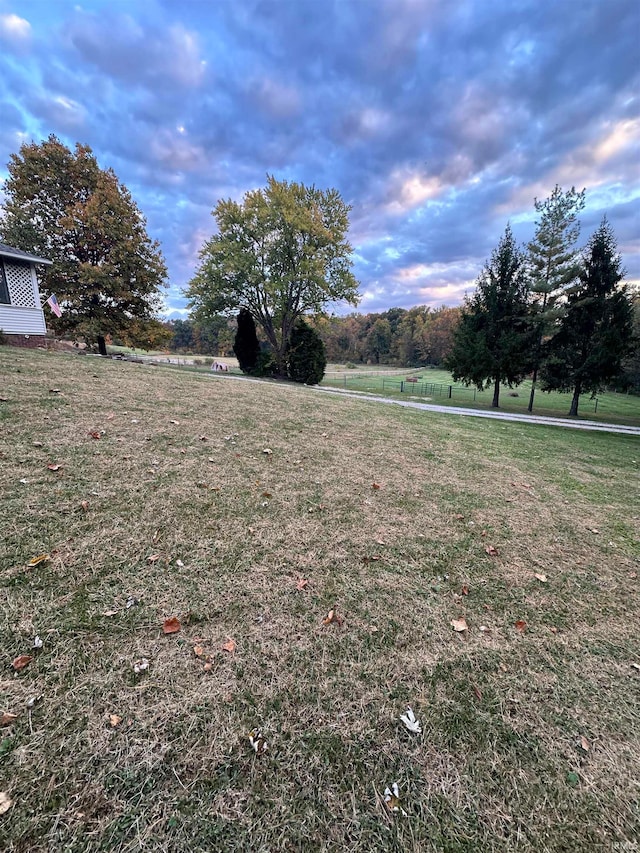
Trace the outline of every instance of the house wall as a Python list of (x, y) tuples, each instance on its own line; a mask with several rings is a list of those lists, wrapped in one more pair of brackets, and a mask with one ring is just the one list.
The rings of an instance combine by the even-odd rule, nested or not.
[(27, 263), (17, 263), (6, 257), (0, 259), (3, 266), (11, 304), (0, 303), (0, 328), (5, 334), (26, 335), (46, 335), (46, 328), (43, 310), (40, 306), (40, 299), (36, 274), (34, 265)]

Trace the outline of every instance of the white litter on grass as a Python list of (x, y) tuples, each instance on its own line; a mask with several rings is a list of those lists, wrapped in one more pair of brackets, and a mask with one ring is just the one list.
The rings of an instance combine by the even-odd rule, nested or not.
[(407, 812), (400, 806), (400, 798), (398, 782), (393, 782), (391, 788), (387, 787), (384, 792), (384, 801), (389, 811), (407, 816)]
[(406, 714), (400, 716), (400, 719), (409, 731), (415, 733), (420, 734), (422, 731), (420, 722), (416, 718), (414, 713), (410, 707), (408, 707)]
[(139, 674), (149, 668), (149, 659), (143, 658), (133, 663), (133, 669), (135, 674)]

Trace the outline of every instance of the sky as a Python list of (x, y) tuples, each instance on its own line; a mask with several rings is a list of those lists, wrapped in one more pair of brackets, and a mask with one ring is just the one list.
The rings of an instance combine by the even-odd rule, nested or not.
[(0, 0), (0, 183), (6, 179), (8, 158), (24, 143), (44, 141), (52, 132), (68, 145), (89, 144), (102, 168), (113, 168), (146, 217), (149, 237), (159, 241), (169, 270), (166, 316), (186, 317), (184, 289), (197, 268), (199, 250), (216, 229), (211, 212), (221, 198), (241, 200), (245, 192), (265, 185), (267, 176), (338, 190), (351, 207), (349, 235), (363, 313), (396, 307), (458, 305), (473, 285), (509, 221), (519, 242), (531, 240), (535, 226), (534, 198), (547, 199), (554, 187), (587, 189), (587, 206), (581, 216), (583, 244), (606, 214), (613, 228), (629, 282), (640, 282), (640, 15), (639, 0), (107, 0)]

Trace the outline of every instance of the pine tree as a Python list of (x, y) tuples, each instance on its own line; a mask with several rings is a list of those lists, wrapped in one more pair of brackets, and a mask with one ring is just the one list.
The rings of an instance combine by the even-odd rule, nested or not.
[(613, 232), (605, 217), (589, 242), (584, 256), (579, 285), (568, 294), (565, 309), (558, 323), (557, 330), (546, 347), (546, 358), (542, 370), (543, 390), (574, 391), (569, 416), (577, 416), (580, 395), (585, 392), (596, 393), (605, 385), (621, 376), (623, 360), (631, 349), (632, 335), (632, 306), (625, 287), (621, 285), (624, 275)]
[(300, 318), (296, 322), (292, 331), (287, 355), (288, 377), (294, 381), (311, 385), (318, 384), (323, 378), (326, 366), (326, 357), (324, 345), (317, 332)]
[(242, 307), (237, 317), (237, 330), (234, 342), (234, 351), (240, 367), (244, 373), (252, 373), (256, 366), (260, 352), (260, 345), (257, 336), (255, 322), (249, 310)]
[(523, 255), (516, 245), (511, 229), (507, 226), (504, 236), (480, 275), (474, 295), (465, 302), (459, 324), (454, 334), (453, 348), (445, 363), (452, 373), (454, 380), (475, 385), (480, 391), (493, 382), (494, 388), (492, 406), (498, 407), (500, 383), (506, 383), (511, 387), (520, 383), (530, 368), (533, 333), (529, 320), (528, 291)]
[(542, 343), (557, 312), (555, 307), (559, 296), (578, 278), (580, 270), (579, 258), (575, 245), (580, 233), (580, 224), (576, 216), (585, 206), (585, 189), (578, 193), (574, 187), (564, 193), (557, 184), (550, 197), (542, 202), (536, 199), (534, 203), (536, 211), (541, 217), (537, 220), (534, 239), (528, 244), (527, 263), (530, 279), (530, 290), (533, 295), (533, 312), (539, 332), (534, 351), (532, 383), (528, 411), (532, 412), (542, 351)]

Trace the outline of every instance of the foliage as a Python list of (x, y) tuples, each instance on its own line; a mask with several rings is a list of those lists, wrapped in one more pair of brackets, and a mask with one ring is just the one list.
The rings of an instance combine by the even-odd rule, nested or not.
[(311, 385), (321, 383), (326, 367), (326, 355), (324, 345), (316, 331), (301, 318), (299, 318), (293, 328), (287, 353), (288, 377), (294, 381)]
[(546, 347), (546, 359), (542, 371), (544, 390), (573, 390), (573, 398), (569, 415), (577, 416), (580, 395), (585, 392), (596, 394), (607, 383), (621, 377), (623, 359), (630, 352), (632, 337), (632, 309), (625, 287), (620, 286), (624, 275), (613, 232), (605, 217), (590, 241), (584, 256), (579, 285), (568, 294), (565, 309), (558, 323), (557, 330)]
[(221, 200), (213, 212), (219, 231), (202, 247), (200, 268), (186, 291), (191, 304), (199, 317), (247, 308), (263, 331), (272, 349), (281, 375), (286, 374), (286, 351), (296, 319), (306, 313), (321, 312), (328, 303), (343, 300), (355, 305), (358, 300), (357, 282), (351, 272), (351, 247), (346, 238), (349, 208), (335, 189), (323, 191), (294, 182), (278, 181), (270, 175), (266, 188), (247, 192), (241, 204), (230, 200)]
[(636, 294), (632, 300), (633, 330), (632, 346), (629, 355), (623, 361), (623, 385), (627, 388), (635, 393), (640, 393), (640, 294)]
[(576, 281), (580, 272), (580, 265), (575, 245), (580, 233), (580, 226), (577, 215), (585, 206), (585, 189), (578, 193), (574, 187), (564, 193), (557, 184), (550, 197), (543, 202), (536, 199), (534, 203), (536, 211), (540, 216), (536, 223), (534, 239), (528, 244), (526, 260), (530, 279), (530, 290), (533, 296), (532, 307), (539, 333), (534, 349), (532, 386), (529, 404), (529, 412), (533, 409), (536, 383), (542, 352), (542, 342), (553, 321), (558, 315), (557, 302), (563, 291)]
[(73, 153), (52, 134), (45, 142), (22, 144), (19, 154), (12, 154), (8, 168), (9, 176), (4, 186), (6, 201), (0, 228), (0, 239), (13, 246), (50, 259), (55, 262), (42, 273), (42, 290), (56, 294), (63, 312), (61, 318), (52, 317), (47, 320), (57, 334), (84, 336), (90, 343), (110, 333), (135, 346), (148, 345), (150, 331), (157, 333), (157, 327), (147, 328), (161, 307), (161, 289), (165, 284), (166, 268), (157, 242), (149, 240), (144, 219), (126, 187), (121, 184), (113, 171), (100, 169), (90, 147), (77, 144)]
[(237, 330), (234, 341), (234, 351), (240, 367), (243, 372), (247, 373), (251, 373), (255, 367), (260, 351), (260, 345), (257, 336), (255, 323), (251, 314), (247, 309), (242, 308), (237, 317)]
[(528, 290), (523, 257), (515, 242), (511, 229), (507, 226), (503, 238), (479, 277), (476, 290), (471, 298), (466, 300), (459, 325), (455, 333), (453, 350), (447, 360), (447, 364), (455, 380), (474, 385), (481, 391), (489, 382), (494, 384), (493, 407), (499, 406), (499, 383), (511, 386), (521, 382), (530, 367), (530, 354), (533, 337), (528, 317)]

